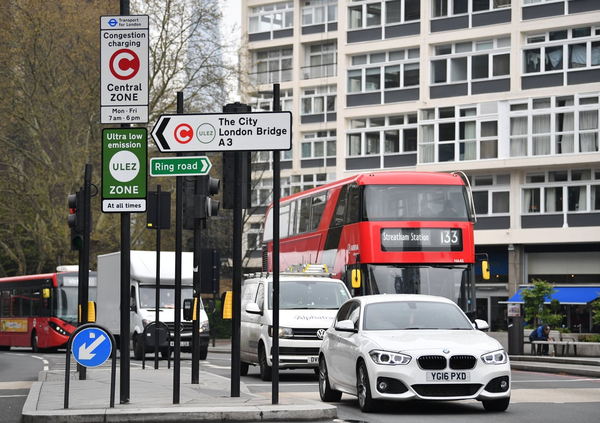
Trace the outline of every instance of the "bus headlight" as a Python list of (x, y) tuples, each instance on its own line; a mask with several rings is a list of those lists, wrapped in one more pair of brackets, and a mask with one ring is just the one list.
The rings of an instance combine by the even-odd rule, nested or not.
[(54, 322), (50, 321), (49, 324), (50, 327), (55, 331), (60, 334), (64, 336), (70, 336), (70, 333), (68, 332), (64, 329)]

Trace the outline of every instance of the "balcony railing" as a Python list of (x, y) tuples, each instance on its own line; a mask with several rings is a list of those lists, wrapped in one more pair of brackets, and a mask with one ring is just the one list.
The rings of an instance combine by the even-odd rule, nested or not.
[(283, 82), (287, 82), (292, 80), (293, 76), (292, 68), (287, 69), (283, 69), (261, 72), (250, 73), (251, 84), (255, 85), (266, 84), (270, 84)]
[(326, 64), (313, 66), (306, 66), (301, 68), (303, 80), (317, 78), (330, 77), (337, 76), (337, 63), (330, 64)]

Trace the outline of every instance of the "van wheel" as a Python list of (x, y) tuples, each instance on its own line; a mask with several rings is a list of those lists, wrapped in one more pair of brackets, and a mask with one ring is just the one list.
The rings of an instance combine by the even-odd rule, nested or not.
[(168, 349), (161, 349), (160, 352), (162, 358), (164, 359), (168, 359), (171, 357), (172, 353), (172, 351)]
[(199, 354), (199, 359), (202, 360), (206, 360), (208, 352), (208, 347), (205, 349), (200, 349)]
[(259, 351), (259, 356), (260, 374), (262, 381), (272, 381), (272, 369), (268, 364), (264, 344), (260, 344)]
[(246, 363), (242, 361), (240, 365), (240, 375), (243, 376), (247, 376), (249, 368), (249, 363)]
[(33, 352), (36, 353), (40, 352), (40, 350), (38, 344), (38, 336), (36, 330), (32, 331), (31, 340), (31, 347)]
[(134, 333), (133, 340), (133, 345), (134, 359), (137, 360), (142, 360), (143, 358), (142, 345), (140, 341), (141, 336), (136, 333)]

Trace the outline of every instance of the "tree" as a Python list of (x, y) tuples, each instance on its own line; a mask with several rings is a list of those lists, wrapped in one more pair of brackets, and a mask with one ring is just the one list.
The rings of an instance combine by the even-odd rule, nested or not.
[[(76, 264), (76, 253), (70, 251), (67, 218), (67, 196), (81, 188), (86, 162), (93, 165), (92, 183), (99, 187), (101, 183), (101, 140), (99, 74), (99, 16), (119, 14), (119, 2), (112, 0), (63, 0), (56, 2), (41, 0), (3, 0), (0, 5), (0, 112), (4, 118), (0, 122), (0, 168), (3, 176), (0, 180), (0, 274), (22, 274), (52, 271), (58, 264)], [(160, 114), (176, 112), (176, 91), (185, 92), (185, 112), (216, 112), (227, 102), (230, 85), (226, 83), (238, 70), (228, 62), (226, 54), (234, 44), (216, 32), (222, 18), (218, 0), (139, 0), (131, 2), (131, 14), (148, 14), (150, 18), (150, 127)], [(120, 220), (117, 214), (100, 213), (100, 195), (92, 198), (91, 268), (95, 267), (96, 255), (120, 250)], [(155, 233), (147, 229), (145, 215), (131, 214), (131, 246), (135, 249), (149, 249), (155, 245)], [(163, 191), (174, 191), (175, 178), (151, 178), (148, 191), (160, 183)], [(163, 248), (174, 248), (174, 230), (164, 231)], [(149, 157), (157, 154), (151, 143)]]
[[(532, 326), (536, 327), (541, 324), (547, 324), (554, 327), (560, 327), (564, 316), (559, 313), (560, 304), (558, 300), (552, 299), (552, 295), (555, 291), (554, 286), (548, 282), (538, 279), (533, 279), (531, 288), (522, 290), (521, 297), (524, 302), (525, 318), (527, 322), (532, 322)], [(546, 307), (545, 302), (551, 298), (550, 307)]]

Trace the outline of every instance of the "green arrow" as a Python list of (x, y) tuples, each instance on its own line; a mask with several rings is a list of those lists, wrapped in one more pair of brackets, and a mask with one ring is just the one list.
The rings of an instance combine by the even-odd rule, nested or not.
[(150, 176), (179, 176), (200, 175), (204, 175), (208, 174), (212, 164), (208, 158), (204, 156), (194, 157), (185, 156), (187, 157), (151, 158), (150, 163)]

